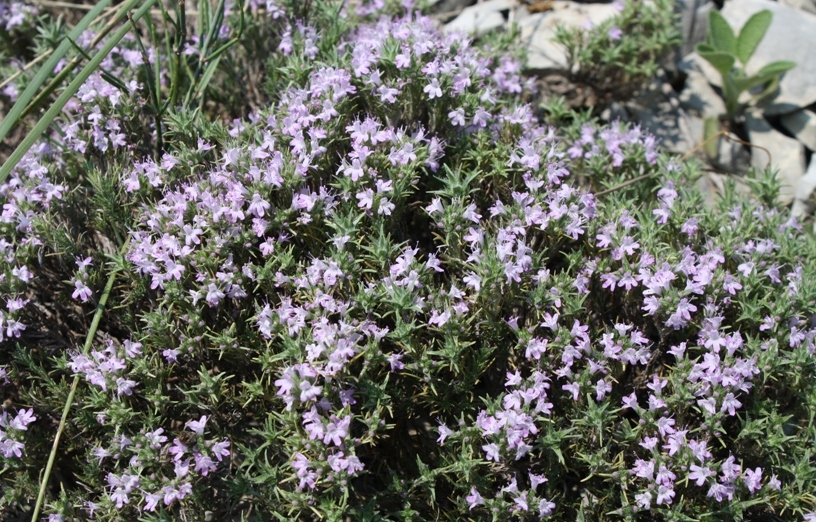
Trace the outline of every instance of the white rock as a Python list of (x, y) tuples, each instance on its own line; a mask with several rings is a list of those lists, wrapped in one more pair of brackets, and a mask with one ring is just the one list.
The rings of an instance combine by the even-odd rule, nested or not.
[(813, 211), (813, 204), (811, 198), (816, 187), (816, 161), (812, 160), (805, 174), (800, 180), (796, 188), (795, 198), (793, 204), (791, 212), (793, 216), (799, 218), (803, 216), (808, 215)]
[(445, 31), (450, 32), (456, 32), (475, 33), (479, 34), (502, 27), (505, 23), (505, 18), (501, 11), (513, 9), (518, 4), (513, 0), (489, 0), (466, 8), (454, 19), (444, 26)]
[(778, 94), (762, 102), (760, 106), (766, 115), (784, 114), (810, 105), (816, 101), (816, 53), (816, 15), (812, 14), (768, 0), (731, 0), (725, 3), (722, 14), (735, 30), (739, 30), (754, 13), (767, 8), (773, 13), (773, 20), (764, 38), (746, 67), (748, 74), (754, 73), (769, 63), (779, 60), (791, 60), (797, 63), (797, 67), (785, 73), (781, 81)]
[[(729, 174), (743, 174), (751, 167), (751, 155), (737, 137), (734, 133), (728, 132), (728, 137), (722, 136), (715, 138), (719, 142), (717, 148), (717, 154), (715, 158), (710, 159), (711, 163), (717, 168)], [(700, 120), (698, 144), (702, 144), (704, 132), (704, 122)], [(705, 156), (704, 150), (701, 146), (701, 153)]]
[(527, 67), (531, 69), (550, 71), (564, 71), (567, 67), (567, 59), (564, 47), (554, 42), (557, 27), (572, 28), (581, 27), (588, 23), (596, 25), (613, 16), (618, 12), (612, 4), (581, 4), (560, 0), (554, 0), (552, 10), (527, 16), (519, 20), (520, 36), (521, 44), (526, 48), (528, 56)]
[(683, 40), (681, 52), (681, 56), (685, 56), (693, 51), (695, 45), (704, 41), (707, 35), (708, 13), (715, 6), (710, 0), (676, 0), (675, 5), (675, 11), (679, 13)]
[(698, 71), (690, 70), (688, 74), (684, 88), (679, 97), (682, 106), (686, 109), (694, 112), (698, 115), (704, 118), (711, 117), (717, 117), (726, 112), (725, 105), (720, 95), (713, 89), (704, 75)]
[(746, 111), (745, 127), (748, 133), (751, 144), (764, 148), (767, 152), (757, 147), (751, 147), (752, 165), (758, 169), (764, 169), (768, 164), (770, 152), (771, 168), (778, 170), (777, 176), (782, 184), (779, 200), (783, 205), (793, 202), (800, 179), (804, 176), (806, 163), (804, 146), (796, 140), (788, 137), (772, 128), (764, 118), (759, 110), (753, 108)]
[(781, 118), (781, 124), (811, 151), (816, 151), (816, 113), (808, 110), (804, 110), (786, 115)]
[(813, 0), (780, 0), (781, 4), (815, 14), (816, 14), (816, 2)]

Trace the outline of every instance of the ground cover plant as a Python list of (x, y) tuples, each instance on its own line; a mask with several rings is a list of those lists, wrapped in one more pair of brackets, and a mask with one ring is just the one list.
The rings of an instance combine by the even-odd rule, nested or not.
[[(2, 166), (2, 340), (0, 382), (5, 401), (0, 422), (0, 513), (6, 519), (93, 520), (758, 520), (775, 515), (787, 520), (814, 519), (815, 337), (814, 237), (774, 201), (778, 187), (772, 173), (753, 173), (751, 198), (729, 188), (711, 209), (693, 187), (700, 166), (661, 154), (657, 140), (636, 126), (602, 125), (576, 114), (542, 123), (522, 100), (530, 84), (506, 38), (443, 34), (408, 3), (274, 2), (240, 5), (198, 3), (195, 23), (157, 3), (125, 4), (135, 15), (106, 33), (98, 26), (79, 33), (53, 62), (67, 77), (40, 97), (24, 100), (37, 68), (17, 76), (5, 99), (52, 109), (16, 113), (40, 138), (23, 142)], [(3, 45), (4, 57), (58, 43), (67, 28), (45, 23), (49, 30), (15, 32)]]
[(586, 23), (579, 27), (558, 27), (554, 40), (565, 48), (569, 72), (573, 80), (592, 89), (597, 98), (595, 110), (599, 111), (612, 102), (625, 102), (635, 95), (658, 73), (662, 61), (673, 47), (682, 43), (674, 10), (674, 3), (670, 0), (659, 0), (652, 3), (637, 1), (622, 2), (617, 0), (613, 5), (619, 13), (597, 25)]

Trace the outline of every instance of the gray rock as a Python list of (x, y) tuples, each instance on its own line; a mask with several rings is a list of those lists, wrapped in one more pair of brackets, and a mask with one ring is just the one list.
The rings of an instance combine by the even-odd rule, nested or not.
[(504, 26), (506, 20), (501, 11), (509, 11), (518, 5), (514, 0), (490, 0), (485, 2), (475, 4), (462, 10), (460, 14), (450, 22), (445, 25), (444, 29), (448, 32), (456, 32), (475, 33), (480, 34)]
[(632, 119), (660, 139), (661, 146), (666, 150), (673, 153), (684, 154), (692, 150), (700, 140), (702, 133), (702, 120), (689, 115), (681, 106), (680, 99), (663, 77), (658, 77), (650, 83), (640, 96), (625, 106)]
[(520, 41), (527, 51), (528, 59), (527, 68), (545, 71), (565, 71), (568, 66), (564, 47), (554, 42), (557, 27), (571, 28), (580, 27), (587, 23), (596, 25), (613, 16), (618, 12), (612, 4), (582, 4), (560, 0), (554, 0), (552, 10), (523, 17), (519, 21), (519, 27), (521, 32)]
[(811, 151), (816, 151), (816, 113), (808, 110), (804, 110), (786, 115), (781, 118), (781, 122), (783, 126)]
[(796, 187), (795, 197), (791, 211), (793, 216), (799, 218), (811, 214), (814, 208), (813, 194), (816, 189), (816, 161), (812, 160), (804, 176), (799, 181)]
[(703, 118), (712, 117), (718, 117), (726, 112), (725, 105), (721, 97), (711, 86), (706, 78), (702, 73), (692, 69), (688, 74), (683, 91), (679, 95), (680, 102), (683, 108), (690, 111)]
[(799, 9), (811, 13), (816, 14), (816, 2), (813, 0), (780, 0), (780, 4)]
[(804, 176), (806, 163), (804, 146), (796, 140), (788, 137), (772, 128), (770, 124), (765, 120), (759, 110), (753, 108), (746, 111), (745, 127), (748, 133), (751, 144), (759, 147), (751, 147), (752, 165), (758, 169), (765, 169), (769, 162), (769, 153), (771, 169), (778, 169), (777, 176), (782, 184), (779, 200), (783, 204), (788, 204), (793, 201), (800, 179)]
[[(752, 157), (745, 147), (733, 133), (728, 133), (728, 138), (723, 137), (717, 138), (719, 142), (717, 153), (717, 157), (711, 160), (711, 163), (717, 168), (731, 174), (743, 174), (751, 167)], [(700, 142), (702, 142), (703, 133), (701, 129), (700, 136)]]
[(803, 108), (816, 102), (816, 84), (813, 80), (816, 76), (816, 55), (813, 51), (816, 47), (816, 16), (807, 12), (767, 0), (731, 0), (725, 3), (722, 13), (731, 26), (740, 29), (752, 14), (764, 9), (769, 9), (773, 14), (773, 20), (766, 34), (746, 68), (748, 73), (753, 73), (769, 63), (779, 60), (791, 60), (797, 62), (797, 67), (785, 74), (780, 83), (779, 92), (774, 96), (762, 102), (760, 106), (766, 115), (774, 115), (783, 114)]
[(706, 209), (713, 209), (716, 207), (717, 199), (718, 186), (713, 177), (713, 173), (705, 173), (695, 181), (695, 186), (703, 197), (703, 203)]
[(683, 39), (680, 56), (685, 56), (692, 52), (696, 44), (705, 41), (707, 33), (708, 19), (708, 13), (715, 5), (709, 0), (677, 0), (675, 4), (675, 11), (679, 14)]

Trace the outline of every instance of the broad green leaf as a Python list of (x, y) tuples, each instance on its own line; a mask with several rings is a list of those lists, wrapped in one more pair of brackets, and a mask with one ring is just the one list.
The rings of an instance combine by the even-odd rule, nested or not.
[(779, 79), (780, 75), (796, 66), (795, 62), (785, 61), (778, 61), (767, 65), (755, 74), (747, 78), (743, 78), (735, 79), (734, 83), (739, 92), (751, 89), (754, 87)]
[(719, 51), (708, 51), (698, 45), (696, 49), (697, 53), (706, 60), (719, 72), (723, 75), (727, 75), (733, 67), (736, 61), (736, 57), (730, 53)]
[(768, 10), (764, 10), (754, 14), (746, 23), (741, 30), (736, 43), (736, 53), (738, 58), (742, 64), (746, 64), (755, 51), (758, 45), (764, 36), (773, 18), (772, 12)]
[[(118, 30), (108, 41), (102, 49), (96, 53), (87, 65), (81, 70), (23, 140), (0, 168), (0, 182), (4, 181), (29, 149), (40, 137), (59, 115), (67, 102), (71, 99), (92, 73), (98, 69), (102, 61), (131, 29), (129, 25), (125, 25)], [(133, 20), (138, 21), (155, 4), (156, 0), (147, 0), (133, 15)]]
[(759, 70), (756, 74), (757, 76), (780, 75), (796, 67), (796, 62), (790, 61), (777, 61), (766, 65)]
[(733, 54), (736, 50), (736, 37), (733, 30), (720, 12), (712, 9), (709, 13), (709, 39), (708, 43), (712, 45), (716, 51), (720, 51)]
[(61, 43), (39, 70), (0, 124), (0, 141), (2, 141), (14, 125), (36, 92), (45, 82), (56, 66), (72, 46), (69, 39), (76, 40), (110, 3), (112, 0), (100, 0), (68, 34), (68, 38)]

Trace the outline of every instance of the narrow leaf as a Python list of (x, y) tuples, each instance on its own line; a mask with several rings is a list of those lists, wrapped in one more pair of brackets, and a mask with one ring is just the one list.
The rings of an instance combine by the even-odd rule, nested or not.
[(733, 54), (736, 50), (736, 37), (732, 28), (719, 11), (712, 9), (709, 13), (709, 43), (713, 46), (716, 51), (721, 51)]
[[(91, 60), (71, 82), (43, 116), (0, 168), (0, 184), (4, 181), (29, 149), (35, 143), (61, 112), (65, 105), (74, 95), (95, 70), (97, 70), (104, 59), (126, 34), (131, 30), (127, 25), (120, 28), (109, 40), (101, 50), (95, 54)], [(139, 20), (155, 4), (156, 0), (147, 0), (133, 16), (133, 20)]]
[(773, 16), (770, 10), (764, 10), (754, 14), (746, 23), (741, 30), (736, 43), (736, 53), (738, 58), (742, 64), (746, 64), (753, 54), (764, 36), (771, 23)]
[[(34, 96), (37, 91), (45, 82), (56, 66), (72, 46), (69, 40), (64, 40), (42, 66), (0, 124), (0, 141), (2, 141), (15, 124), (25, 108)], [(92, 22), (96, 20), (104, 9), (110, 4), (111, 0), (100, 0), (68, 34), (69, 38), (74, 40), (78, 38)]]
[(716, 159), (719, 149), (719, 145), (720, 139), (716, 137), (720, 130), (718, 118), (714, 117), (709, 117), (704, 120), (704, 132), (703, 137), (704, 149), (709, 159)]

